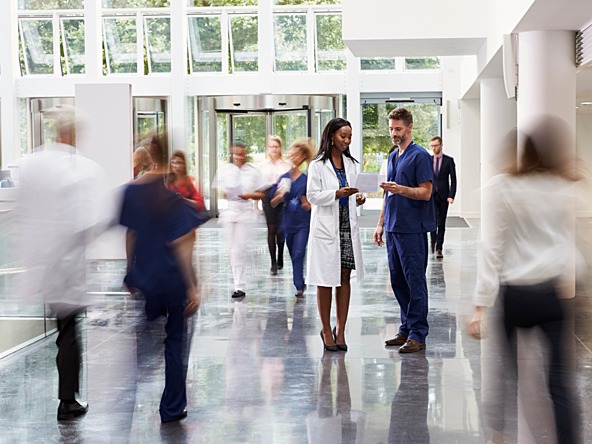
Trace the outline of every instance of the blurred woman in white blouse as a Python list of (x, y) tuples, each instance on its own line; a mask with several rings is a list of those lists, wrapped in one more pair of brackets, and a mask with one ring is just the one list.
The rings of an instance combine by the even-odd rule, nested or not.
[[(505, 354), (490, 358), (493, 363), (502, 358), (497, 375), (495, 394), (489, 394), (483, 402), (491, 430), (491, 443), (504, 442), (505, 412), (515, 411), (515, 406), (508, 409), (504, 385), (508, 382), (508, 388), (515, 387), (510, 381), (517, 375), (516, 333), (518, 328), (527, 329), (538, 327), (542, 331), (546, 348), (550, 351), (548, 370), (548, 390), (553, 403), (558, 443), (579, 443), (579, 410), (573, 385), (570, 381), (565, 309), (561, 296), (561, 284), (572, 274), (575, 255), (575, 218), (574, 185), (576, 178), (574, 148), (568, 125), (557, 116), (545, 116), (537, 119), (530, 129), (518, 138), (521, 142), (518, 151), (515, 133), (508, 149), (513, 165), (504, 172), (492, 178), (483, 190), (487, 229), (483, 228), (476, 291), (474, 297), (475, 312), (468, 331), (476, 338), (482, 338), (482, 324), (485, 315), (494, 304), (500, 312), (499, 337), (491, 338), (499, 341)], [(526, 404), (527, 411), (537, 407)], [(509, 391), (510, 399), (516, 395), (513, 391)], [(529, 400), (523, 398), (522, 405)]]
[[(280, 205), (275, 208), (271, 206), (270, 201), (273, 196), (266, 194), (262, 200), (262, 204), (265, 216), (268, 231), (267, 236), (268, 247), (271, 261), (271, 274), (276, 275), (278, 269), (283, 269), (283, 255), (285, 240), (284, 234), (281, 229), (281, 221), (284, 205)], [(291, 169), (291, 163), (283, 158), (282, 147), (282, 140), (279, 136), (271, 135), (267, 139), (267, 157), (259, 166), (264, 180), (268, 189), (277, 183), (278, 178)]]

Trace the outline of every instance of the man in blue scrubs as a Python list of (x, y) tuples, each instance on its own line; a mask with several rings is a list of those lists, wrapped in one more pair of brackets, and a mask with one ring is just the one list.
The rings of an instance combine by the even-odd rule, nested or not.
[(404, 108), (398, 108), (389, 113), (389, 131), (393, 143), (399, 147), (388, 156), (387, 181), (380, 185), (385, 191), (384, 203), (374, 236), (374, 242), (379, 246), (384, 244), (382, 237), (385, 232), (391, 282), (395, 296), (400, 306), (401, 325), (395, 337), (386, 341), (386, 346), (400, 346), (399, 353), (408, 353), (417, 352), (425, 349), (425, 339), (429, 331), (427, 318), (428, 310), (428, 297), (426, 275), (428, 256), (428, 244), (427, 233), (436, 229), (434, 205), (431, 199), (433, 172), (431, 156), (424, 148), (414, 143), (411, 138), (413, 122), (412, 114)]

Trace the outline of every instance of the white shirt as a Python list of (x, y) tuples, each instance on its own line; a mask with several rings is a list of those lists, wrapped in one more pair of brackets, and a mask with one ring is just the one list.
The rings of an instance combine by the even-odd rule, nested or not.
[(485, 202), (488, 219), (481, 222), (488, 225), (488, 229), (482, 229), (482, 241), (478, 267), (476, 294), (474, 298), (474, 305), (487, 307), (493, 305), (498, 294), (500, 284), (515, 285), (530, 285), (544, 282), (563, 276), (574, 262), (575, 246), (575, 201), (573, 184), (562, 178), (551, 174), (537, 173), (519, 176), (504, 174), (492, 178), (484, 190), (484, 196), (488, 196)]
[(73, 147), (63, 144), (51, 144), (22, 160), (20, 167), (18, 197), (15, 212), (18, 230), (19, 258), (26, 270), (19, 278), (17, 289), (20, 299), (33, 303), (64, 303), (80, 307), (88, 305), (86, 282), (85, 246), (105, 229), (112, 216), (106, 209), (109, 190), (104, 172), (98, 164), (77, 153)]
[(276, 184), (280, 176), (284, 174), (291, 169), (291, 163), (281, 158), (278, 161), (274, 162), (269, 158), (266, 158), (259, 166), (262, 176), (267, 188), (268, 188)]
[(216, 182), (215, 186), (225, 193), (228, 201), (228, 209), (221, 214), (222, 221), (236, 221), (240, 219), (255, 217), (252, 200), (239, 198), (238, 196), (251, 193), (265, 189), (265, 183), (258, 168), (249, 163), (245, 163), (241, 168), (232, 163), (226, 163), (218, 170)]

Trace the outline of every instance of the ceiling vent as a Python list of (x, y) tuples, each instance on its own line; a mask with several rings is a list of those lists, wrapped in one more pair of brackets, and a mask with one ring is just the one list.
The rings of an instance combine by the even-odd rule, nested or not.
[(589, 26), (583, 30), (576, 33), (576, 67), (592, 66), (592, 26)]

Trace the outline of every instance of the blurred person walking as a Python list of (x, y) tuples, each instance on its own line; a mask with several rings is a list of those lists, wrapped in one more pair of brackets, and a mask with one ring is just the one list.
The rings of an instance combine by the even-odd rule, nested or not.
[(142, 176), (151, 170), (153, 166), (153, 162), (145, 147), (141, 146), (134, 151), (133, 156), (133, 168), (134, 180)]
[(195, 185), (195, 179), (187, 174), (187, 165), (186, 156), (184, 152), (180, 150), (175, 150), (171, 156), (169, 172), (167, 176), (166, 185), (168, 189), (184, 198), (188, 204), (193, 205), (198, 211), (205, 210), (205, 204), (203, 196)]
[[(356, 161), (348, 150), (352, 140), (352, 128), (350, 123), (342, 118), (335, 118), (328, 122), (323, 132), (318, 153), (309, 166), (307, 185), (307, 198), (312, 206), (307, 266), (307, 284), (317, 286), (317, 303), (322, 326), (320, 334), (325, 351), (346, 350), (345, 331), (349, 308), (351, 291), (350, 283), (351, 271), (355, 270), (358, 281), (364, 278), (364, 268), (356, 208), (365, 202), (365, 197), (355, 188), (350, 187), (348, 182), (357, 172)], [(333, 286), (335, 289), (337, 324), (332, 330), (330, 322)]]
[[(269, 191), (262, 199), (262, 204), (268, 231), (267, 236), (268, 245), (271, 261), (271, 275), (277, 275), (277, 271), (283, 269), (283, 255), (285, 240), (285, 236), (282, 230), (282, 213), (284, 209), (284, 205), (271, 206), (271, 200), (273, 196), (273, 191)], [(277, 184), (279, 177), (286, 173), (290, 168), (290, 162), (283, 159), (282, 150), (282, 140), (279, 136), (271, 135), (267, 137), (267, 157), (259, 167), (264, 180), (269, 188)]]
[[(468, 330), (478, 340), (487, 333), (481, 328), (487, 312), (495, 305), (502, 310), (500, 330), (504, 336), (500, 339), (506, 352), (499, 369), (499, 380), (504, 384), (496, 390), (496, 399), (486, 399), (484, 403), (491, 430), (491, 443), (504, 443), (505, 413), (516, 409), (505, 405), (506, 385), (514, 388), (517, 374), (516, 337), (518, 328), (540, 327), (550, 351), (548, 367), (548, 391), (553, 404), (558, 443), (581, 443), (579, 436), (579, 408), (569, 369), (567, 338), (573, 333), (566, 331), (566, 309), (560, 300), (562, 282), (572, 271), (570, 265), (575, 259), (575, 215), (574, 184), (577, 179), (568, 125), (557, 116), (537, 118), (531, 129), (522, 135), (522, 142), (518, 151), (515, 133), (511, 133), (506, 155), (513, 159), (510, 167), (490, 180), (483, 192), (490, 214), (488, 219), (489, 229), (483, 230), (474, 299), (475, 311)], [(525, 409), (537, 408), (524, 400)]]
[(281, 220), (281, 228), (285, 236), (293, 267), (293, 282), (296, 288), (296, 298), (303, 297), (305, 286), (303, 273), (306, 248), (308, 242), (310, 227), (310, 214), (311, 206), (306, 196), (307, 178), (306, 171), (308, 164), (313, 158), (312, 140), (308, 139), (294, 141), (290, 148), (289, 153), (292, 169), (280, 177), (278, 182), (269, 192), (274, 196), (270, 203), (273, 208), (281, 204), (285, 205), (283, 216)]
[(58, 387), (59, 406), (57, 413), (57, 420), (66, 420), (83, 415), (88, 411), (88, 405), (81, 404), (75, 399), (80, 387), (80, 369), (82, 361), (77, 318), (91, 302), (87, 299), (85, 247), (99, 234), (107, 228), (110, 216), (104, 205), (108, 192), (108, 185), (104, 172), (98, 164), (80, 154), (75, 147), (75, 126), (83, 130), (83, 123), (73, 107), (59, 106), (47, 112), (46, 119), (55, 122), (57, 134), (56, 142), (41, 146), (35, 153), (23, 159), (20, 167), (19, 184), (20, 188), (15, 214), (20, 233), (18, 244), (25, 272), (20, 278), (18, 287), (23, 301), (47, 304), (48, 315), (57, 317), (58, 336), (56, 342), (58, 349), (56, 360), (59, 380)]
[(442, 152), (443, 147), (442, 138), (437, 135), (430, 140), (429, 145), (433, 152), (433, 164), (434, 178), (432, 184), (432, 196), (434, 203), (436, 223), (436, 230), (430, 233), (431, 245), (431, 253), (436, 252), (438, 259), (443, 258), (443, 248), (446, 220), (449, 205), (453, 203), (456, 194), (457, 182), (455, 163), (453, 158), (447, 155)]
[(217, 174), (216, 185), (223, 193), (228, 202), (228, 208), (221, 213), (220, 223), (225, 227), (234, 284), (233, 298), (244, 298), (246, 294), (246, 268), (249, 251), (248, 247), (252, 237), (256, 216), (252, 201), (262, 199), (265, 194), (266, 185), (258, 168), (248, 162), (246, 144), (240, 141), (234, 141), (230, 149), (230, 163), (222, 165)]
[(426, 150), (412, 141), (413, 116), (406, 108), (397, 108), (389, 113), (389, 130), (392, 141), (398, 147), (388, 156), (387, 181), (379, 185), (386, 193), (374, 237), (375, 244), (381, 247), (384, 243), (382, 237), (386, 231), (386, 239), (391, 285), (400, 307), (401, 324), (395, 337), (384, 342), (388, 346), (400, 346), (399, 353), (412, 353), (426, 349), (425, 340), (429, 332), (428, 317), (428, 294), (426, 276), (428, 257), (428, 246), (427, 233), (435, 229), (435, 218), (433, 204), (431, 199), (433, 174), (431, 158)]
[(166, 318), (164, 348), (165, 362), (165, 385), (160, 404), (160, 415), (163, 423), (177, 421), (187, 416), (186, 376), (194, 315), (201, 304), (192, 260), (194, 240), (194, 230), (199, 223), (196, 210), (185, 203), (182, 198), (167, 189), (164, 182), (167, 163), (166, 154), (161, 140), (155, 135), (151, 140), (148, 150), (154, 162), (154, 170), (131, 183), (125, 188), (120, 217), (120, 223), (128, 228), (126, 237), (127, 273), (124, 282), (133, 295), (138, 289), (145, 298), (146, 331), (138, 332), (138, 342), (145, 340), (143, 336), (153, 334), (151, 328), (160, 317)]

